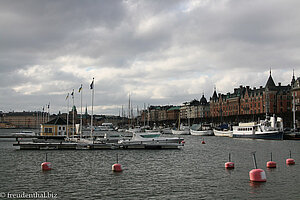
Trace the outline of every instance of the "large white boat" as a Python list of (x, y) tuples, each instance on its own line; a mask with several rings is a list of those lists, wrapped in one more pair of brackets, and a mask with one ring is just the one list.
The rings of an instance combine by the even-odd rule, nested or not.
[(209, 136), (213, 135), (213, 131), (210, 125), (206, 124), (196, 124), (192, 125), (192, 126), (190, 130), (191, 135), (207, 136)]
[(239, 123), (239, 126), (234, 126), (233, 129), (233, 137), (236, 138), (242, 138), (263, 139), (269, 139), (282, 140), (283, 138), (283, 123), (282, 118), (278, 117), (276, 122), (276, 120), (275, 116), (272, 116), (269, 121), (268, 117), (264, 120), (260, 120), (259, 124), (255, 122), (245, 123)]
[(134, 132), (132, 138), (130, 139), (125, 139), (119, 140), (118, 144), (122, 146), (124, 148), (151, 148), (155, 149), (168, 148), (177, 148), (184, 145), (184, 140), (183, 138), (175, 137), (161, 137), (161, 133), (157, 132)]

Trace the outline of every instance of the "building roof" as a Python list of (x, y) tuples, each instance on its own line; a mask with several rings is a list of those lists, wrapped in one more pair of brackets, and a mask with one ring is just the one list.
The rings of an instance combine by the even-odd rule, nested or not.
[(166, 111), (179, 110), (180, 110), (180, 107), (179, 106), (176, 106), (172, 107)]
[(266, 84), (265, 88), (273, 89), (277, 87), (276, 86), (273, 79), (271, 75), (271, 72), (270, 75)]
[(208, 104), (207, 100), (204, 96), (204, 94), (203, 94), (200, 100), (200, 104), (203, 105), (207, 105)]
[(48, 122), (44, 124), (51, 125), (67, 125), (67, 121), (60, 117), (58, 117), (54, 119), (49, 121), (50, 122)]

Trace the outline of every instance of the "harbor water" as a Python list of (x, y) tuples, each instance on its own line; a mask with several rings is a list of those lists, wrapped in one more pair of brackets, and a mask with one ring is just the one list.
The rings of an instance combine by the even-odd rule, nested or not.
[[(17, 147), (13, 147), (14, 139), (0, 139), (0, 198), (5, 199), (10, 195), (46, 194), (48, 198), (65, 199), (300, 199), (300, 141), (285, 140), (281, 141), (269, 140), (236, 139), (224, 137), (206, 136), (206, 137), (188, 135), (184, 136), (185, 146), (179, 150), (52, 150), (18, 150)], [(249, 171), (254, 168), (251, 152), (256, 152), (257, 166), (266, 171), (267, 183), (250, 183), (249, 178)], [(44, 162), (46, 152), (48, 161), (52, 163), (53, 170), (42, 172), (40, 164)], [(235, 170), (226, 170), (224, 165), (228, 160), (228, 153), (231, 153), (231, 159), (235, 164)], [(117, 155), (124, 172), (118, 173), (112, 171), (111, 166), (116, 163)], [(277, 168), (271, 170), (266, 168), (266, 164), (270, 159), (271, 151), (273, 155), (273, 161), (277, 162)], [(290, 149), (296, 164), (292, 166), (286, 166), (285, 161), (289, 156)], [(2, 129), (0, 135), (6, 135), (13, 131)], [(203, 137), (206, 144), (201, 144)]]

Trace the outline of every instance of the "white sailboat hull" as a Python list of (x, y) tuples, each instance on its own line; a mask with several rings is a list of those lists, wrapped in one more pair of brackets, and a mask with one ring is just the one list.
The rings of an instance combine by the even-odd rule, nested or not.
[(214, 129), (213, 131), (215, 136), (224, 137), (232, 137), (233, 131), (228, 130), (224, 131), (226, 130), (221, 131), (223, 130), (218, 130)]
[(189, 135), (190, 133), (190, 131), (188, 130), (172, 130), (172, 134), (179, 135)]
[(199, 131), (193, 130), (191, 129), (190, 131), (191, 135), (205, 136), (209, 136), (213, 135), (213, 131), (211, 130), (203, 130)]

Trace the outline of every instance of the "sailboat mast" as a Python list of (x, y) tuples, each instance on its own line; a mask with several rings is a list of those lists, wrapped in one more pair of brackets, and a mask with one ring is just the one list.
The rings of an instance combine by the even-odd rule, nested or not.
[(80, 124), (80, 138), (82, 138), (82, 124), (83, 126), (82, 119), (82, 83), (81, 86), (79, 90), (79, 91), (81, 94), (81, 111)]
[(93, 80), (90, 86), (90, 88), (92, 91), (91, 90), (92, 94), (92, 98), (91, 102), (92, 104), (91, 119), (91, 131), (90, 135), (92, 139), (93, 135), (93, 108), (94, 94), (94, 77)]
[(72, 108), (73, 112), (73, 127), (72, 134), (72, 138), (74, 138), (75, 132), (75, 114), (74, 110), (75, 112), (74, 105), (74, 90), (73, 88), (72, 96), (73, 104)]

